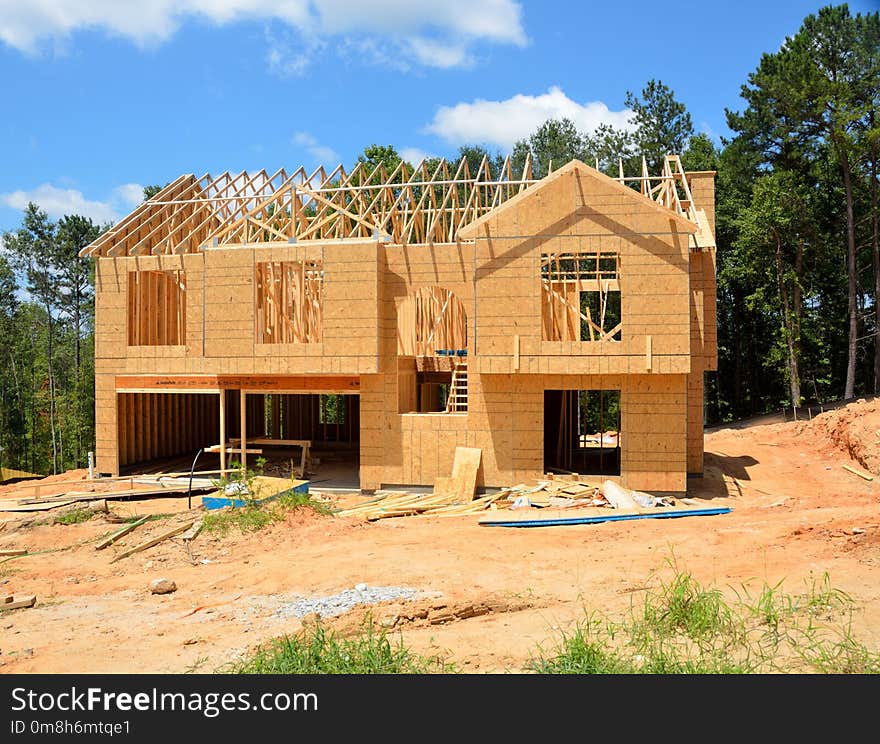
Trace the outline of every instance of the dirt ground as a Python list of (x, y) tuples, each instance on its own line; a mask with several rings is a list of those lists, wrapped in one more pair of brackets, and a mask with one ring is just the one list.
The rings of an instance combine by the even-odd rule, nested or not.
[[(0, 594), (37, 595), (35, 607), (0, 612), (0, 673), (214, 672), (263, 640), (301, 628), (301, 621), (283, 611), (295, 598), (333, 595), (361, 583), (423, 590), (424, 598), (371, 607), (373, 615), (417, 650), (443, 654), (465, 672), (520, 672), (539, 644), (552, 644), (557, 634), (592, 610), (614, 615), (675, 569), (689, 571), (700, 582), (727, 591), (779, 583), (792, 594), (828, 574), (831, 584), (849, 594), (857, 606), (855, 634), (874, 650), (880, 648), (880, 476), (869, 482), (842, 467), (878, 472), (880, 461), (880, 403), (861, 401), (809, 421), (707, 431), (704, 478), (690, 480), (688, 496), (708, 506), (730, 506), (733, 511), (723, 515), (524, 529), (479, 526), (477, 517), (406, 517), (370, 522), (297, 510), (284, 521), (256, 534), (199, 535), (188, 548), (177, 538), (113, 563), (113, 555), (187, 518), (186, 498), (112, 502), (111, 510), (121, 515), (181, 512), (173, 517), (145, 525), (115, 546), (96, 552), (95, 541), (119, 527), (100, 516), (76, 525), (35, 524), (48, 518), (46, 512), (1, 515), (0, 549), (28, 548), (30, 556), (0, 560)], [(356, 628), (365, 614), (363, 608), (329, 621), (345, 632)], [(175, 593), (152, 596), (147, 585), (160, 576), (176, 581)], [(20, 486), (0, 489), (0, 497), (12, 498)], [(365, 497), (350, 495), (346, 505)]]

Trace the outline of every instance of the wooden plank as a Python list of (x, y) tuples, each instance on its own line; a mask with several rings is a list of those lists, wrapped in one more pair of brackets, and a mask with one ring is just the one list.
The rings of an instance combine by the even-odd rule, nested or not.
[[(241, 454), (243, 450), (239, 447), (231, 447), (227, 446), (225, 449), (226, 454), (233, 453)], [(204, 448), (204, 452), (220, 452), (221, 445), (214, 445)], [(262, 454), (263, 450), (259, 448), (246, 448), (246, 454)]]
[(36, 595), (32, 595), (21, 599), (13, 599), (13, 601), (0, 604), (0, 609), (7, 610), (22, 608), (28, 608), (34, 606), (36, 599)]
[(203, 519), (198, 519), (192, 526), (191, 528), (182, 535), (182, 540), (186, 541), (190, 541), (194, 539), (199, 534), (202, 529), (204, 524)]
[[(17, 502), (22, 505), (34, 505), (54, 503), (56, 507), (64, 503), (71, 503), (77, 501), (112, 500), (131, 497), (150, 497), (164, 495), (179, 496), (189, 491), (189, 483), (180, 483), (172, 486), (152, 489), (134, 489), (123, 491), (91, 492), (71, 492), (62, 496), (31, 499), (22, 499)], [(192, 492), (198, 491), (215, 490), (217, 486), (193, 483)]]
[(127, 525), (111, 535), (97, 543), (95, 547), (96, 550), (101, 550), (112, 544), (121, 537), (129, 533), (147, 521), (150, 517), (146, 516), (138, 520)]
[(438, 478), (435, 484), (435, 493), (450, 495), (462, 500), (472, 500), (475, 493), (476, 482), (481, 456), (481, 449), (457, 446), (455, 450), (452, 472), (450, 479)]
[(188, 530), (194, 524), (196, 520), (192, 520), (181, 525), (179, 525), (157, 536), (131, 548), (115, 556), (111, 561), (111, 563), (154, 546), (168, 539)]
[(849, 472), (854, 474), (865, 480), (871, 481), (875, 478), (872, 474), (865, 473), (843, 463), (842, 467)]
[(27, 512), (42, 511), (56, 508), (74, 503), (74, 500), (64, 500), (60, 501), (45, 499), (28, 504), (16, 504), (0, 501), (0, 511), (5, 512)]
[(358, 394), (360, 389), (360, 378), (356, 375), (115, 375), (115, 387), (117, 392), (140, 390), (162, 390), (168, 392), (190, 392), (194, 390), (216, 392), (221, 389), (244, 389), (250, 391), (340, 391), (346, 394)]
[[(248, 444), (254, 444), (266, 446), (285, 446), (312, 447), (312, 440), (288, 439), (276, 439), (268, 438), (252, 437), (247, 440)], [(236, 444), (240, 444), (240, 439), (230, 439), (229, 441)]]

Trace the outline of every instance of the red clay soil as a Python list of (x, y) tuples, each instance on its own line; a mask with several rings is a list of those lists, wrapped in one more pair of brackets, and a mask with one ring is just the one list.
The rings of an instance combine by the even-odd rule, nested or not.
[[(689, 497), (708, 507), (729, 506), (733, 511), (724, 515), (524, 529), (479, 526), (477, 517), (406, 517), (373, 522), (324, 516), (303, 509), (258, 534), (200, 534), (188, 549), (176, 538), (113, 563), (116, 553), (201, 513), (186, 513), (186, 499), (157, 499), (110, 504), (116, 514), (175, 513), (171, 518), (148, 523), (106, 550), (95, 551), (95, 540), (119, 527), (100, 516), (76, 525), (50, 524), (46, 513), (4, 515), (8, 525), (0, 533), (0, 549), (24, 547), (32, 554), (0, 563), (0, 593), (38, 596), (35, 607), (0, 613), (0, 672), (40, 673), (216, 671), (263, 640), (301, 628), (301, 621), (284, 613), (294, 598), (332, 595), (361, 583), (423, 590), (425, 597), (371, 608), (375, 616), (417, 650), (443, 653), (467, 672), (520, 672), (539, 644), (552, 644), (558, 634), (592, 610), (614, 616), (675, 570), (690, 572), (698, 581), (730, 593), (780, 582), (793, 595), (824, 576), (855, 601), (854, 632), (873, 649), (880, 648), (880, 480), (867, 481), (843, 469), (844, 464), (878, 472), (876, 404), (855, 403), (845, 409), (802, 422), (707, 432), (705, 477), (689, 481)], [(160, 576), (176, 581), (175, 593), (152, 596), (147, 585)], [(365, 613), (361, 608), (332, 621), (344, 631), (355, 629)]]
[(800, 428), (806, 436), (815, 436), (818, 442), (830, 444), (847, 454), (864, 468), (873, 473), (880, 473), (880, 398), (869, 401), (859, 400), (840, 409), (820, 414), (807, 423), (802, 423)]

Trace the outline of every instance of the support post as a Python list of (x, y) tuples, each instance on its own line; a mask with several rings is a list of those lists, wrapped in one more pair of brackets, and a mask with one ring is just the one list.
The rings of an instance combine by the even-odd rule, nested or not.
[(241, 451), (241, 457), (242, 473), (247, 474), (246, 461), (246, 452), (247, 448), (246, 443), (246, 417), (247, 413), (246, 408), (246, 393), (244, 389), (239, 390), (240, 396), (240, 431), (241, 443), (240, 447)]
[(226, 470), (226, 391), (222, 388), (219, 393), (219, 427), (220, 449), (220, 468), (221, 472)]

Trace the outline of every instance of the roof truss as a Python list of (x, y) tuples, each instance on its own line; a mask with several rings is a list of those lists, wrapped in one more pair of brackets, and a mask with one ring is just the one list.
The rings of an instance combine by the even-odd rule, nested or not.
[[(360, 161), (348, 172), (341, 164), (329, 173), (321, 166), (309, 174), (306, 170), (246, 173), (195, 176), (188, 173), (176, 179), (84, 249), (81, 256), (128, 256), (196, 253), (208, 246), (250, 244), (264, 242), (376, 238), (399, 244), (426, 244), (454, 242), (461, 228), (477, 220), (534, 183), (531, 161), (527, 157), (521, 175), (515, 176), (509, 155), (496, 173), (485, 156), (474, 173), (465, 157), (456, 164), (442, 159), (430, 165), (424, 160), (413, 169), (403, 161), (390, 171), (382, 164), (371, 168)], [(640, 177), (625, 177), (621, 171), (619, 181), (638, 188), (643, 195), (700, 225), (679, 156), (667, 156), (661, 176), (649, 177), (645, 163)]]

